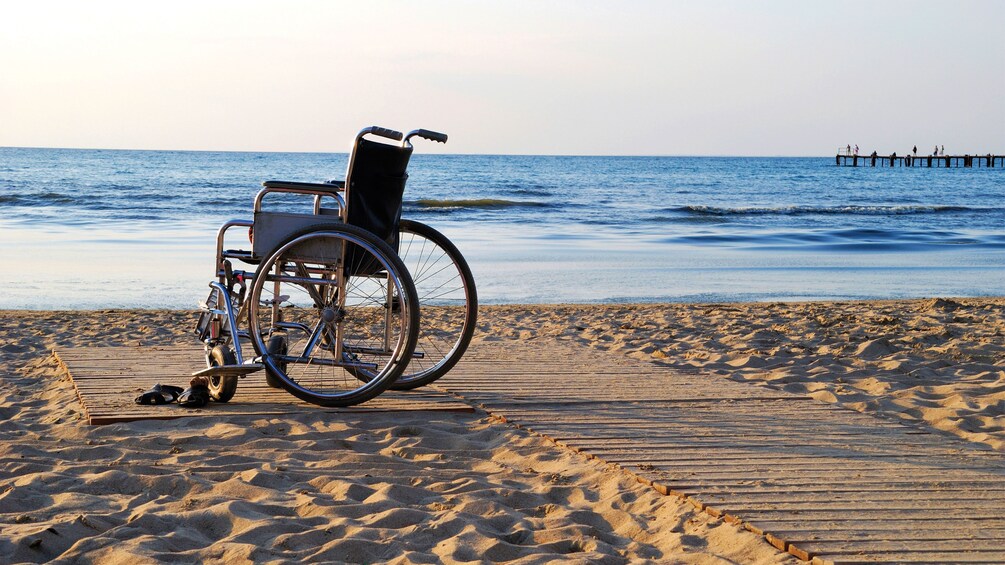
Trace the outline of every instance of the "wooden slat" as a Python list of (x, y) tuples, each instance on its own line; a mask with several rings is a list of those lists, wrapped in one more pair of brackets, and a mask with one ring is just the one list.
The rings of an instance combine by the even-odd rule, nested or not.
[(177, 405), (141, 406), (135, 404), (133, 398), (157, 383), (187, 387), (192, 373), (205, 367), (204, 353), (199, 347), (145, 347), (74, 348), (58, 349), (52, 352), (70, 375), (89, 423), (94, 425), (150, 419), (171, 419), (185, 417), (282, 415), (308, 411), (339, 412), (438, 411), (473, 411), (470, 406), (441, 391), (427, 390), (405, 392), (389, 391), (364, 404), (346, 408), (323, 408), (299, 400), (286, 392), (267, 386), (263, 372), (252, 373), (239, 381), (238, 392), (229, 403), (213, 403), (202, 409), (187, 409)]
[(693, 372), (683, 372), (565, 342), (540, 340), (528, 342), (500, 342), (473, 347), (459, 365), (437, 384), (509, 422), (552, 439), (555, 443), (624, 467), (661, 492), (679, 495), (712, 515), (738, 521), (784, 551), (817, 563), (898, 562), (970, 563), (993, 562), (1005, 556), (1005, 460), (1002, 453), (931, 429), (913, 427), (766, 387)]

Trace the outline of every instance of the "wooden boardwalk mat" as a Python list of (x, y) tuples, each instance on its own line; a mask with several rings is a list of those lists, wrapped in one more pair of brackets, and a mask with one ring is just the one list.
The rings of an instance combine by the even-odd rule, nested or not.
[(139, 406), (134, 403), (134, 398), (157, 383), (187, 387), (191, 373), (206, 367), (202, 347), (107, 347), (103, 348), (71, 348), (54, 350), (54, 355), (71, 376), (80, 401), (90, 424), (104, 424), (149, 419), (168, 419), (197, 416), (256, 415), (288, 414), (309, 411), (343, 412), (364, 411), (408, 411), (427, 410), (450, 411), (473, 411), (470, 406), (444, 393), (428, 389), (408, 392), (389, 391), (366, 403), (350, 408), (324, 408), (301, 401), (283, 390), (274, 389), (266, 385), (264, 371), (253, 373), (240, 380), (235, 397), (228, 403), (211, 403), (203, 409), (187, 409), (177, 405)]
[(485, 343), (471, 349), (459, 365), (437, 384), (499, 416), (574, 449), (624, 467), (661, 492), (682, 496), (707, 513), (740, 523), (797, 557), (822, 563), (1004, 563), (1005, 554), (1005, 454), (948, 435), (879, 418), (757, 385), (694, 373), (686, 373), (565, 342), (542, 341)]
[(686, 373), (565, 342), (539, 340), (528, 342), (485, 342), (471, 348), (459, 365), (435, 386), (407, 393), (389, 392), (359, 407), (335, 410), (309, 405), (265, 384), (263, 372), (243, 378), (233, 401), (193, 411), (174, 406), (140, 407), (132, 399), (157, 382), (186, 386), (190, 373), (204, 366), (200, 347), (133, 347), (61, 350), (53, 352), (70, 373), (90, 423), (198, 416), (289, 414), (305, 411), (471, 410), (444, 389), (511, 422), (581, 452), (624, 467), (661, 492), (681, 496), (708, 513), (741, 524), (797, 557), (819, 563), (1005, 563), (1005, 454), (942, 433), (889, 421), (762, 386), (694, 373)]

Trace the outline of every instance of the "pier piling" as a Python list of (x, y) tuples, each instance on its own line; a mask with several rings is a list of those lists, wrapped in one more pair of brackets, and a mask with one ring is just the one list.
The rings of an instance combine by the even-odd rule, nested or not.
[[(1005, 167), (1005, 155), (997, 155), (989, 153), (985, 155), (935, 155), (919, 156), (908, 154), (900, 157), (895, 152), (887, 156), (881, 156), (875, 153), (868, 156), (870, 167), (876, 167), (878, 162), (882, 165), (907, 167), (948, 168), (995, 168), (999, 166)], [(835, 166), (845, 166), (858, 167), (860, 155), (843, 152), (839, 152), (835, 158)], [(861, 156), (864, 160), (866, 156)]]

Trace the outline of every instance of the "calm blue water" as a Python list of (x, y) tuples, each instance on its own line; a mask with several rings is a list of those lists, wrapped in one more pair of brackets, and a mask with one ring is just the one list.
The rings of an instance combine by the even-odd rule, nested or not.
[[(419, 146), (411, 164), (404, 215), (433, 225), (450, 236), (470, 260), (483, 303), (639, 301), (743, 301), (1005, 295), (1005, 171), (1000, 169), (835, 168), (832, 158), (574, 157), (423, 155)], [(202, 297), (212, 272), (216, 229), (226, 219), (250, 217), (252, 199), (264, 179), (315, 181), (342, 177), (348, 156), (337, 154), (73, 150), (0, 148), (0, 308), (192, 307)], [(277, 199), (274, 207), (294, 205)]]

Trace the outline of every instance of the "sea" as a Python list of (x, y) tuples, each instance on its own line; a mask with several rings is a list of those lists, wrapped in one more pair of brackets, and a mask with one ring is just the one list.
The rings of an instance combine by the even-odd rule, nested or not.
[[(419, 144), (410, 164), (403, 216), (429, 224), (451, 238), (472, 266), (481, 304), (680, 302), (749, 302), (987, 296), (1005, 296), (1005, 169), (837, 167), (833, 157), (677, 157), (462, 155), (423, 154)], [(264, 180), (319, 181), (345, 177), (347, 154), (51, 149), (6, 147), (0, 151), (0, 309), (192, 308), (206, 296), (213, 273), (217, 229), (228, 219), (251, 219), (253, 199)], [(294, 211), (303, 203), (275, 197), (265, 207)], [(248, 245), (238, 237), (228, 247)]]

